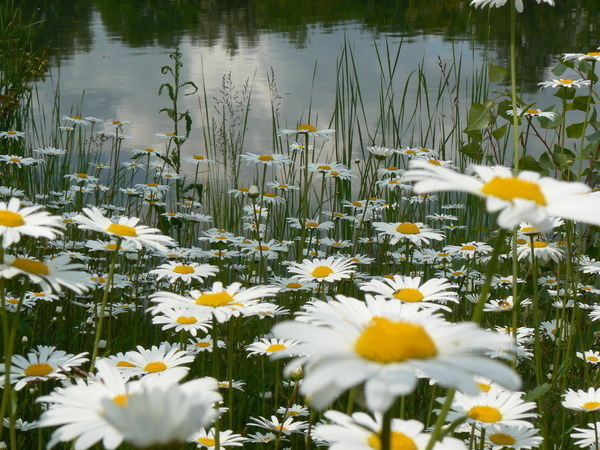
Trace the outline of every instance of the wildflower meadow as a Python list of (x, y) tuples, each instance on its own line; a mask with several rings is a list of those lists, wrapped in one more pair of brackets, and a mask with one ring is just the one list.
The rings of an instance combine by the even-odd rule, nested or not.
[[(553, 0), (471, 0), (471, 8), (489, 8), (490, 18), (503, 8), (511, 10), (511, 54), (508, 68), (483, 60), (472, 77), (440, 63), (445, 79), (434, 96), (426, 95), (425, 74), (413, 86), (392, 77), (398, 58), (392, 45), (379, 50), (381, 79), (378, 117), (366, 117), (350, 44), (338, 56), (339, 82), (330, 118), (303, 113), (289, 123), (282, 119), (276, 73), (269, 74), (273, 128), (259, 131), (272, 137), (272, 148), (250, 148), (245, 143), (251, 104), (250, 85), (236, 87), (224, 76), (222, 98), (207, 98), (203, 84), (181, 78), (187, 56), (176, 48), (164, 63), (155, 109), (173, 125), (151, 136), (129, 136), (130, 117), (97, 117), (92, 104), (81, 111), (57, 102), (51, 116), (34, 115), (35, 53), (13, 63), (31, 68), (3, 65), (0, 143), (0, 319), (2, 343), (0, 448), (146, 449), (229, 448), (375, 450), (541, 449), (597, 448), (600, 444), (599, 330), (600, 124), (597, 118), (599, 49), (579, 48), (559, 56), (551, 78), (539, 80), (539, 92), (551, 93), (552, 103), (524, 102), (514, 67), (519, 36), (514, 17), (524, 9), (553, 7)], [(201, 117), (182, 107), (183, 96), (198, 95)], [(409, 86), (421, 93), (413, 105), (404, 95)], [(191, 133), (202, 138), (200, 148), (188, 145)]]

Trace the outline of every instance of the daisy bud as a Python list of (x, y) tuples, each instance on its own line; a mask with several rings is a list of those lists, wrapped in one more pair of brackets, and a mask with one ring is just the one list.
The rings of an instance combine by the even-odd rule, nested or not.
[(106, 348), (107, 344), (107, 341), (105, 340), (99, 340), (98, 344), (98, 348), (101, 349), (102, 349)]
[(28, 342), (28, 338), (27, 336), (23, 336), (21, 340), (23, 342), (21, 343), (26, 343)]
[(257, 198), (259, 195), (259, 191), (257, 186), (256, 185), (252, 185), (248, 190), (248, 197), (251, 198)]
[(61, 307), (63, 306), (57, 306), (55, 310), (56, 313), (58, 314), (62, 313), (63, 308)]

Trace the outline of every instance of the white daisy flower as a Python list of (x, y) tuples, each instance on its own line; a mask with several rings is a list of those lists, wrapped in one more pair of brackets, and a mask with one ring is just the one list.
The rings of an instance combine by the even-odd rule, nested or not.
[(226, 287), (220, 282), (215, 282), (209, 290), (192, 290), (188, 297), (168, 292), (159, 292), (151, 295), (150, 300), (159, 304), (152, 308), (153, 314), (169, 308), (181, 307), (188, 308), (192, 311), (197, 311), (213, 314), (219, 322), (226, 322), (231, 316), (246, 315), (253, 315), (253, 309), (262, 298), (274, 296), (280, 289), (273, 286), (254, 286), (247, 289), (241, 289), (241, 283), (234, 283)]
[(515, 178), (511, 169), (499, 166), (489, 167), (476, 165), (472, 167), (482, 180), (469, 176), (460, 174), (448, 169), (431, 165), (418, 161), (412, 161), (410, 170), (404, 176), (411, 181), (415, 181), (415, 192), (420, 193), (442, 191), (461, 191), (470, 193), (486, 199), (487, 210), (492, 213), (499, 212), (498, 223), (501, 227), (509, 229), (518, 225), (523, 221), (529, 222), (541, 231), (546, 231), (552, 228), (552, 217), (556, 216), (600, 226), (600, 196), (591, 192), (591, 188), (582, 183), (560, 181), (529, 171), (522, 171)]
[(581, 448), (597, 448), (599, 443), (598, 436), (598, 430), (600, 427), (600, 422), (596, 422), (594, 423), (588, 423), (589, 428), (585, 429), (579, 428), (575, 428), (575, 432), (571, 433), (570, 437), (574, 439), (579, 439), (574, 443)]
[[(28, 382), (45, 381), (51, 378), (66, 379), (65, 372), (69, 372), (71, 368), (79, 366), (89, 360), (83, 356), (88, 354), (87, 352), (76, 354), (78, 355), (69, 354), (52, 346), (44, 346), (38, 345), (37, 348), (24, 357), (19, 355), (13, 355), (11, 360), (10, 373), (10, 382), (16, 384), (14, 389), (18, 391), (25, 387)], [(5, 364), (0, 364), (0, 371), (5, 372), (6, 370)]]
[(211, 159), (209, 159), (202, 155), (196, 154), (192, 154), (194, 155), (187, 156), (183, 158), (182, 157), (182, 161), (198, 166), (203, 165), (211, 165), (215, 163), (215, 161)]
[(594, 365), (600, 364), (600, 352), (592, 350), (588, 350), (584, 352), (576, 352), (576, 356), (579, 358), (583, 360), (587, 363)]
[(286, 155), (280, 154), (276, 154), (262, 155), (251, 153), (247, 153), (239, 156), (248, 163), (254, 162), (255, 163), (261, 163), (267, 166), (281, 166), (285, 164), (291, 164), (291, 159)]
[(171, 261), (170, 261), (149, 272), (151, 274), (157, 275), (157, 280), (160, 280), (166, 277), (168, 277), (170, 283), (180, 280), (186, 283), (191, 283), (193, 279), (202, 282), (207, 277), (213, 277), (219, 272), (219, 268), (216, 266), (208, 264), (201, 264), (193, 262), (187, 264)]
[(364, 291), (409, 303), (414, 303), (429, 307), (438, 308), (441, 306), (434, 303), (440, 302), (444, 304), (449, 301), (456, 303), (459, 301), (457, 292), (450, 290), (459, 286), (449, 283), (447, 278), (431, 279), (421, 284), (421, 277), (412, 278), (395, 275), (393, 279), (373, 280), (360, 285), (360, 289)]
[(269, 356), (277, 352), (285, 350), (291, 348), (297, 344), (295, 341), (272, 338), (270, 339), (263, 338), (261, 341), (258, 341), (246, 346), (246, 349), (249, 353), (248, 357), (255, 355), (267, 355)]
[(61, 229), (64, 228), (62, 216), (54, 216), (45, 211), (39, 211), (43, 206), (31, 206), (20, 208), (20, 200), (14, 196), (7, 202), (0, 202), (0, 236), (4, 249), (20, 241), (22, 235), (26, 235), (38, 238), (54, 239), (58, 236), (63, 234)]
[(329, 138), (329, 136), (335, 134), (335, 129), (324, 129), (318, 130), (314, 125), (308, 124), (302, 124), (296, 129), (277, 129), (277, 136), (296, 134), (306, 134), (313, 137), (318, 137), (327, 141)]
[(160, 230), (143, 225), (138, 225), (140, 219), (135, 217), (129, 218), (125, 217), (121, 217), (117, 223), (104, 216), (98, 208), (94, 207), (91, 209), (87, 208), (83, 208), (83, 214), (75, 216), (73, 220), (79, 224), (79, 228), (105, 233), (110, 236), (125, 240), (134, 243), (139, 250), (146, 246), (165, 252), (168, 246), (175, 246), (174, 240), (170, 237), (159, 234)]
[(400, 222), (396, 223), (378, 222), (374, 222), (373, 226), (376, 230), (381, 231), (380, 236), (390, 236), (390, 244), (394, 245), (395, 244), (402, 240), (407, 240), (416, 245), (429, 244), (430, 239), (440, 241), (444, 239), (444, 235), (438, 230), (433, 229), (420, 222)]
[(154, 316), (152, 319), (152, 324), (164, 324), (161, 330), (166, 330), (174, 328), (176, 333), (183, 331), (190, 333), (192, 336), (196, 336), (199, 330), (206, 333), (211, 327), (211, 316), (205, 313), (201, 313), (197, 311), (194, 313), (185, 308), (176, 308), (174, 309), (170, 309), (162, 310), (159, 315)]
[(151, 380), (142, 384), (142, 388), (128, 396), (125, 402), (119, 404), (108, 398), (102, 399), (102, 405), (105, 410), (105, 419), (123, 436), (123, 440), (137, 447), (144, 448), (155, 446), (170, 446), (188, 441), (189, 437), (200, 428), (208, 426), (215, 420), (217, 413), (214, 404), (222, 400), (222, 396), (218, 393), (216, 380), (212, 378), (200, 378), (180, 384), (169, 382), (170, 376), (164, 381), (160, 379)]
[(196, 443), (198, 448), (210, 450), (223, 450), (227, 447), (242, 447), (247, 440), (247, 439), (239, 434), (237, 434), (230, 430), (219, 431), (219, 449), (216, 448), (215, 431), (214, 427), (209, 430), (202, 428), (193, 434), (188, 438), (188, 442)]
[(548, 88), (546, 87), (558, 88), (562, 87), (569, 88), (573, 88), (571, 87), (578, 88), (584, 86), (590, 86), (590, 80), (586, 80), (580, 79), (581, 80), (565, 79), (555, 79), (550, 81), (538, 83), (541, 88)]
[(345, 278), (350, 278), (350, 276), (355, 270), (355, 266), (353, 262), (346, 258), (342, 258), (334, 256), (331, 256), (325, 259), (312, 259), (314, 260), (305, 259), (300, 263), (292, 263), (288, 270), (296, 278), (300, 281), (310, 281), (321, 282), (325, 281), (329, 282), (338, 281)]
[(187, 355), (187, 353), (176, 348), (169, 350), (163, 345), (159, 347), (153, 345), (150, 349), (146, 349), (141, 346), (137, 346), (137, 351), (130, 351), (126, 353), (126, 357), (129, 364), (118, 365), (120, 371), (123, 376), (129, 378), (138, 376), (151, 377), (172, 376), (172, 372), (185, 375), (190, 369), (180, 365), (194, 362), (194, 356)]
[[(325, 413), (325, 418), (332, 422), (331, 424), (319, 424), (315, 426), (314, 433), (315, 437), (326, 442), (331, 450), (369, 450), (381, 448), (382, 425), (381, 416), (377, 415), (375, 419), (366, 413), (358, 412), (349, 416), (337, 411), (330, 410)], [(425, 426), (417, 420), (410, 420), (392, 419), (391, 427), (390, 448), (395, 449), (404, 449), (425, 450), (432, 435), (424, 433)], [(433, 450), (459, 450), (466, 449), (466, 445), (457, 439), (447, 437), (432, 447)]]
[(563, 395), (563, 399), (562, 404), (565, 408), (576, 411), (591, 412), (600, 410), (600, 389), (590, 387), (587, 391), (579, 390), (575, 391), (569, 388)]
[[(500, 7), (506, 4), (507, 0), (471, 0), (471, 6), (478, 7), (490, 6), (491, 7)], [(515, 0), (515, 9), (519, 12), (523, 12), (523, 0)], [(535, 0), (539, 4), (542, 2), (546, 3), (554, 7), (554, 0)]]
[(385, 412), (398, 396), (409, 394), (416, 388), (418, 375), (436, 379), (443, 386), (451, 386), (473, 394), (479, 392), (473, 375), (486, 376), (508, 388), (517, 389), (520, 385), (520, 378), (506, 365), (483, 356), (483, 352), (492, 348), (505, 349), (511, 346), (511, 338), (480, 329), (474, 322), (454, 324), (447, 322), (440, 316), (414, 305), (367, 295), (366, 302), (339, 295), (334, 302), (315, 301), (312, 309), (300, 320), (279, 323), (272, 329), (276, 338), (297, 340), (299, 344), (292, 349), (274, 354), (276, 358), (302, 354), (290, 367), (304, 366), (305, 376), (301, 389), (302, 395), (309, 395), (314, 406), (321, 409), (334, 400), (337, 395), (349, 388), (364, 383), (367, 407), (372, 411)]
[(276, 416), (272, 415), (270, 420), (260, 416), (258, 418), (250, 417), (251, 422), (247, 423), (248, 426), (256, 426), (288, 436), (292, 433), (302, 433), (308, 424), (304, 421), (300, 421), (294, 422), (294, 418), (290, 417), (281, 422), (279, 420)]
[(95, 284), (89, 280), (90, 274), (79, 270), (85, 266), (78, 264), (71, 264), (69, 256), (59, 256), (47, 262), (43, 262), (25, 257), (14, 257), (9, 255), (5, 255), (4, 264), (0, 264), (0, 278), (12, 278), (18, 275), (25, 275), (29, 277), (30, 281), (40, 285), (43, 291), (53, 291), (61, 292), (61, 285), (80, 294), (85, 292)]
[(490, 446), (491, 450), (514, 449), (527, 449), (539, 447), (543, 441), (543, 437), (539, 436), (539, 430), (522, 426), (492, 425), (485, 428), (485, 444)]
[[(553, 120), (557, 119), (559, 115), (552, 111), (543, 111), (539, 109), (531, 108), (525, 110), (517, 107), (517, 116), (522, 117), (520, 116), (529, 117), (541, 117)], [(506, 114), (512, 116), (513, 114), (513, 109), (507, 109)]]
[[(535, 418), (539, 415), (529, 411), (537, 407), (534, 402), (524, 402), (521, 397), (521, 393), (505, 391), (489, 391), (473, 396), (467, 395), (461, 392), (456, 392), (452, 402), (451, 409), (448, 414), (446, 420), (450, 422), (463, 417), (466, 418), (466, 423), (474, 423), (483, 427), (487, 427), (491, 425), (500, 425), (521, 426), (529, 428), (533, 428), (533, 424), (525, 419)], [(441, 404), (446, 399), (437, 399)]]

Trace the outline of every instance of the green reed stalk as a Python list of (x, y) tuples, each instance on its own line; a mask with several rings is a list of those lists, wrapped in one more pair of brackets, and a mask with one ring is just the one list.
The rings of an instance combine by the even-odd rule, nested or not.
[[(90, 365), (90, 372), (94, 372), (96, 358), (98, 353), (98, 346), (101, 336), (107, 302), (109, 293), (112, 289), (113, 279), (119, 251), (122, 240), (122, 238), (118, 238), (117, 240), (115, 249), (112, 256), (109, 268), (109, 271), (105, 285), (97, 324), (95, 334), (93, 350)], [(106, 345), (109, 345), (108, 341)]]

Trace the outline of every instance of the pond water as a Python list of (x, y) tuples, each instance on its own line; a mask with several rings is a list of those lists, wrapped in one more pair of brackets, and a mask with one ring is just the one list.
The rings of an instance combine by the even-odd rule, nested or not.
[[(170, 64), (169, 54), (178, 46), (183, 54), (182, 80), (205, 86), (209, 105), (219, 95), (224, 75), (231, 73), (233, 84), (240, 89), (248, 79), (252, 87), (251, 107), (244, 151), (267, 153), (272, 151), (271, 104), (268, 75), (274, 74), (280, 99), (280, 121), (283, 126), (294, 127), (309, 120), (324, 129), (329, 126), (335, 102), (337, 61), (341, 58), (344, 42), (353, 49), (367, 120), (376, 120), (380, 75), (376, 49), (385, 53), (386, 44), (393, 54), (401, 44), (400, 58), (395, 77), (397, 88), (402, 90), (407, 79), (421, 66), (432, 92), (437, 91), (441, 73), (440, 65), (461, 61), (464, 80), (469, 84), (484, 60), (508, 67), (508, 8), (475, 10), (464, 0), (431, 1), (397, 0), (342, 0), (290, 2), (275, 0), (236, 1), (144, 0), (71, 0), (67, 2), (27, 1), (30, 8), (39, 8), (38, 18), (45, 20), (36, 30), (36, 41), (50, 45), (51, 74), (38, 86), (40, 101), (46, 111), (52, 107), (55, 88), (60, 87), (61, 113), (131, 121), (124, 132), (136, 139), (127, 142), (128, 149), (162, 145), (155, 133), (171, 132), (172, 126), (166, 115), (157, 112), (168, 105), (167, 96), (157, 96), (160, 83), (171, 81), (160, 72), (161, 66)], [(549, 93), (538, 94), (537, 83), (548, 79), (558, 56), (565, 52), (589, 51), (599, 46), (599, 2), (595, 0), (560, 1), (555, 8), (526, 1), (526, 11), (518, 17), (518, 30), (522, 43), (518, 50), (518, 75), (528, 98), (533, 98), (546, 108), (545, 101), (554, 103)], [(189, 109), (194, 123), (191, 135), (183, 150), (188, 153), (202, 153), (200, 96), (183, 97), (183, 109)], [(436, 146), (437, 142), (416, 142), (409, 137), (403, 144)], [(468, 108), (469, 92), (464, 92), (464, 102)]]

